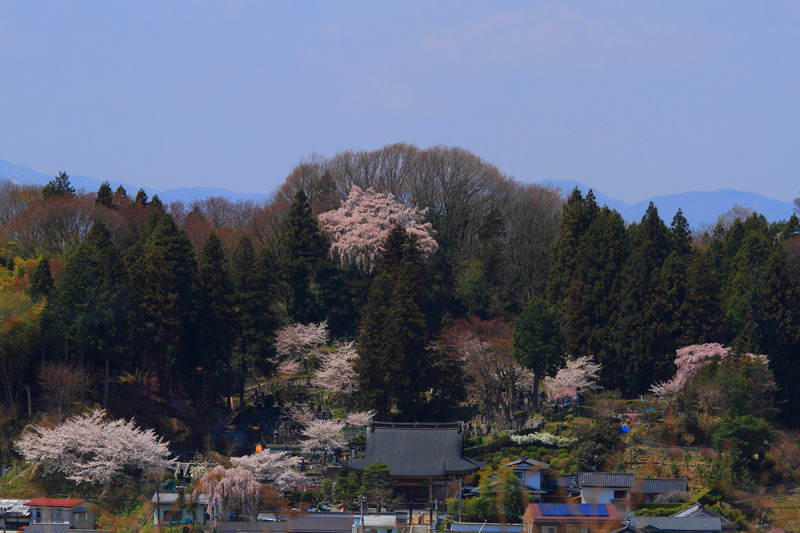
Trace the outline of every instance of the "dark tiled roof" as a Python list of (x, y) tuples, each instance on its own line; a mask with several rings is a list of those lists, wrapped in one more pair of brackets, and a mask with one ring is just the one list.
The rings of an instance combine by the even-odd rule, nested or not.
[(628, 519), (628, 526), (622, 531), (630, 531), (653, 532), (662, 531), (696, 533), (717, 533), (722, 531), (722, 524), (720, 518), (708, 518), (704, 517), (692, 518), (658, 517), (640, 516), (630, 516)]
[(597, 487), (620, 488), (629, 488), (634, 486), (634, 475), (631, 473), (616, 473), (594, 472), (580, 472), (577, 479), (579, 487)]
[(633, 491), (638, 493), (651, 494), (665, 494), (671, 492), (686, 492), (688, 489), (688, 484), (686, 478), (641, 478), (635, 480)]
[(26, 532), (35, 533), (67, 533), (71, 526), (69, 523), (35, 523), (27, 526), (25, 530)]
[(459, 424), (392, 424), (373, 422), (367, 432), (366, 449), (364, 458), (344, 466), (351, 469), (362, 470), (372, 464), (379, 462), (385, 463), (393, 476), (404, 477), (420, 477), (439, 476), (477, 471), (481, 465), (467, 458), (462, 455), (463, 433)]
[(531, 459), (527, 456), (522, 458), (522, 459), (508, 463), (504, 466), (510, 466), (519, 469), (529, 469), (535, 466), (537, 469), (546, 470), (550, 468), (550, 464)]
[(672, 515), (672, 517), (682, 518), (691, 517), (719, 518), (721, 521), (725, 529), (738, 528), (735, 523), (723, 516), (707, 508), (703, 505), (699, 503), (696, 503), (689, 507)]

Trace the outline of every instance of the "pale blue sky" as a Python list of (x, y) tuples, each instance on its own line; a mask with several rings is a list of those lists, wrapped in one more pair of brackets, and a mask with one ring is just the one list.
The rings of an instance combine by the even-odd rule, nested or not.
[(800, 193), (800, 2), (390, 2), (104, 1), (47, 2), (21, 0), (0, 2), (0, 158), (50, 174), (60, 171), (164, 189), (197, 185), (228, 188), (236, 192), (273, 192), (300, 159), (314, 152), (329, 156), (346, 149), (374, 149), (391, 142), (464, 146), (522, 182), (555, 179), (579, 180), (628, 203), (673, 192), (735, 188), (789, 201)]

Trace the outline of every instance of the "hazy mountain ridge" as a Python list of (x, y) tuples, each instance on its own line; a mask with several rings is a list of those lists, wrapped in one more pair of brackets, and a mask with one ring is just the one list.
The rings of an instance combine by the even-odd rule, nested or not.
[[(760, 194), (728, 189), (705, 192), (693, 191), (653, 197), (632, 205), (607, 195), (581, 182), (565, 180), (545, 180), (538, 183), (559, 187), (566, 197), (576, 185), (584, 194), (592, 189), (600, 205), (606, 205), (618, 211), (628, 223), (640, 221), (651, 200), (657, 206), (660, 215), (668, 224), (680, 207), (693, 228), (715, 224), (719, 215), (728, 211), (736, 204), (753, 209), (771, 221), (788, 219), (794, 210), (792, 200), (786, 202), (766, 197)], [(255, 193), (236, 193), (224, 188), (196, 187), (161, 190), (121, 182), (131, 197), (142, 187), (151, 198), (156, 193), (163, 202), (181, 201), (187, 203), (195, 199), (203, 199), (214, 196), (221, 196), (233, 201), (246, 200), (261, 202), (271, 198), (271, 194)], [(53, 177), (21, 165), (0, 160), (0, 179), (9, 179), (21, 184), (32, 184), (45, 186)], [(104, 180), (78, 175), (70, 175), (70, 181), (75, 188), (95, 192)], [(114, 190), (120, 183), (109, 180)]]

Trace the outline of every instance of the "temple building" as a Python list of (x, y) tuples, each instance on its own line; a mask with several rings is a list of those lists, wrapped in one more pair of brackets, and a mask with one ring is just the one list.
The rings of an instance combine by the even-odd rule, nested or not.
[(480, 469), (483, 465), (463, 456), (463, 429), (461, 423), (395, 423), (371, 422), (367, 431), (365, 457), (343, 466), (350, 470), (361, 472), (370, 465), (381, 462), (389, 468), (395, 492), (411, 503), (425, 503), (457, 496), (459, 482), (463, 477)]

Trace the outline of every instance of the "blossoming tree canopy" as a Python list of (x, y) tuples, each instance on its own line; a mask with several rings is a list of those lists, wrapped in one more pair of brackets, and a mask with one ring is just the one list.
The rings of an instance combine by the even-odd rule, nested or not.
[(591, 356), (584, 356), (574, 359), (567, 359), (566, 366), (558, 371), (555, 377), (545, 377), (545, 384), (548, 390), (549, 397), (555, 400), (574, 397), (588, 391), (601, 388), (596, 382), (599, 378), (597, 373), (601, 370), (601, 365), (593, 361)]
[[(677, 368), (676, 374), (671, 380), (653, 385), (650, 390), (656, 395), (661, 396), (676, 394), (684, 390), (700, 368), (714, 361), (721, 362), (727, 358), (731, 350), (717, 343), (708, 343), (704, 344), (687, 346), (676, 351), (677, 357), (674, 362)], [(748, 353), (744, 356), (760, 361), (766, 369), (769, 362), (767, 356)]]
[(432, 224), (420, 222), (425, 212), (398, 202), (389, 195), (382, 194), (370, 188), (365, 191), (357, 186), (353, 186), (346, 200), (339, 209), (322, 213), (318, 218), (330, 236), (332, 242), (331, 255), (338, 258), (341, 263), (353, 263), (366, 270), (371, 271), (375, 264), (381, 247), (386, 240), (392, 228), (399, 225), (417, 239), (417, 244), (424, 255), (431, 255), (439, 247), (432, 236)]
[(251, 455), (231, 458), (231, 465), (249, 470), (253, 473), (258, 481), (274, 483), (280, 490), (289, 490), (306, 478), (298, 471), (302, 459), (298, 456), (293, 456), (287, 452), (276, 451), (265, 449)]
[(355, 390), (357, 383), (353, 362), (358, 355), (353, 341), (336, 343), (333, 351), (319, 351), (320, 368), (312, 380), (313, 385), (334, 393), (350, 393)]
[(98, 409), (89, 414), (72, 417), (52, 428), (33, 424), (27, 428), (16, 443), (17, 448), (27, 460), (35, 463), (46, 472), (58, 472), (77, 483), (110, 484), (126, 478), (138, 482), (143, 476), (163, 470), (173, 464), (167, 443), (150, 430), (139, 429), (132, 421), (121, 420), (105, 421), (105, 410)]
[(226, 469), (222, 466), (217, 466), (212, 470), (207, 472), (199, 482), (200, 490), (209, 498), (209, 512), (212, 516), (223, 517), (232, 514), (254, 521), (256, 517), (259, 494), (261, 486), (256, 480), (252, 471), (246, 468), (236, 468)]

